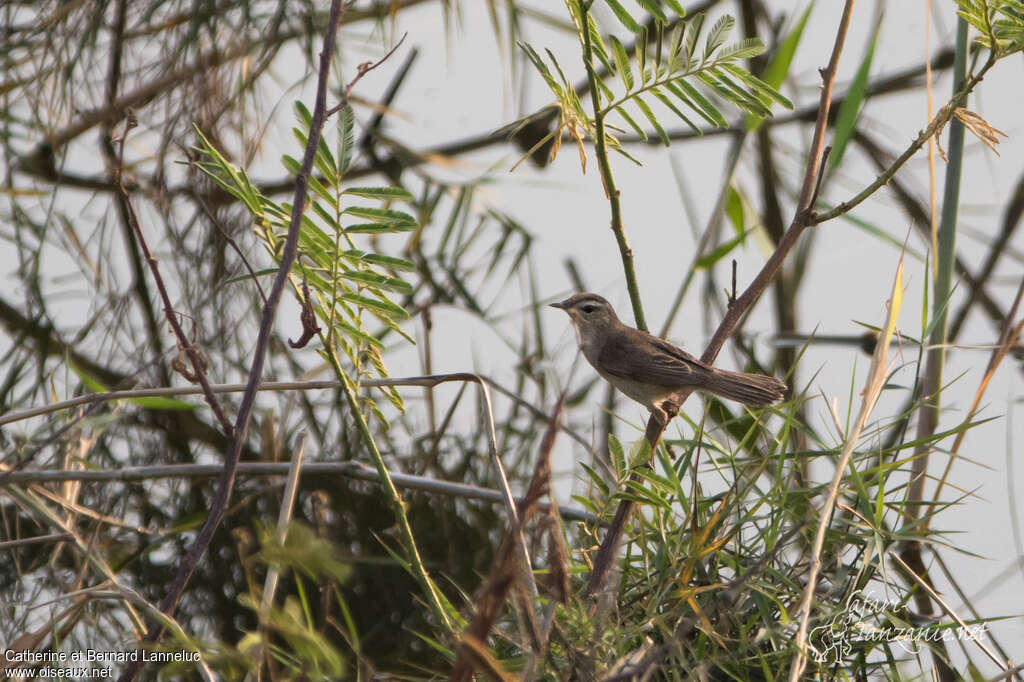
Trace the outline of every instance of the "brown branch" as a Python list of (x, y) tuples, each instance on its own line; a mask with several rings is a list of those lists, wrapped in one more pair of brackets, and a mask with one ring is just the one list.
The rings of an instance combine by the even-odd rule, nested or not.
[[(238, 44), (221, 49), (215, 49), (201, 56), (193, 63), (175, 70), (142, 86), (111, 103), (83, 114), (67, 127), (49, 134), (40, 146), (47, 146), (51, 151), (59, 149), (90, 129), (106, 122), (113, 124), (121, 120), (126, 111), (144, 106), (166, 91), (171, 90), (208, 71), (232, 61), (246, 57), (254, 50), (267, 48), (268, 44), (279, 45), (307, 35), (308, 27), (304, 22), (301, 29), (279, 33), (243, 44)], [(382, 3), (349, 13), (344, 24), (370, 18), (375, 18), (419, 4), (426, 0), (402, 0)], [(195, 20), (191, 14), (188, 21)]]
[[(257, 342), (246, 388), (234, 426), (227, 425), (226, 430), (231, 440), (210, 512), (160, 605), (161, 612), (169, 615), (173, 613), (186, 586), (196, 569), (222, 519), (231, 494), (242, 445), (245, 439), (278, 307), (297, 255), (298, 237), (310, 175), (326, 118), (326, 100), (331, 61), (335, 50), (337, 31), (342, 15), (353, 1), (332, 0), (329, 20), (321, 52), (316, 97), (306, 148), (300, 170), (296, 176), (290, 224), (281, 255), (281, 263), (263, 310)], [(164, 630), (161, 623), (152, 623), (145, 640), (148, 644), (157, 641)], [(122, 681), (134, 680), (143, 665), (141, 661), (132, 663), (121, 676)], [(190, 350), (189, 356), (195, 370), (199, 371), (194, 351)]]
[[(38, 149), (35, 154), (23, 158), (19, 168), (23, 173), (67, 187), (92, 191), (118, 191), (115, 184), (105, 180), (55, 169), (52, 162), (46, 162)], [(507, 140), (492, 131), (418, 151), (408, 148), (401, 148), (404, 167), (413, 167), (423, 164), (436, 157), (454, 157), (496, 145), (506, 144)], [(868, 88), (865, 98), (902, 92), (916, 84), (915, 80), (925, 73), (926, 65), (922, 63), (873, 82)], [(745, 130), (743, 122), (727, 128), (712, 128), (695, 132), (689, 128), (667, 131), (668, 138), (674, 141), (736, 134)], [(813, 105), (784, 116), (765, 120), (763, 128), (815, 121), (818, 107)], [(352, 180), (378, 173), (394, 160), (384, 160), (351, 167), (345, 177)], [(293, 180), (289, 178), (256, 183), (263, 193), (270, 196), (290, 191)], [(928, 63), (934, 70), (944, 70), (952, 66), (952, 48), (937, 52)], [(191, 196), (197, 194), (191, 186), (184, 185), (168, 189), (170, 196), (182, 195)], [(834, 123), (834, 113), (845, 99), (845, 94), (837, 97), (831, 102), (829, 124)], [(624, 135), (620, 137), (621, 144), (637, 144), (645, 142), (635, 135)], [(646, 144), (661, 144), (658, 137), (647, 139)], [(48, 155), (52, 159), (53, 152), (51, 148)], [(401, 146), (391, 140), (392, 146)]]
[(849, 23), (853, 0), (847, 0), (829, 66), (821, 71), (823, 82), (819, 113), (812, 139), (799, 201), (793, 219), (771, 256), (753, 281), (729, 309), (701, 357), (702, 362), (713, 364), (724, 343), (738, 327), (741, 319), (750, 309), (776, 274), (803, 232), (813, 221), (812, 209), (829, 149), (824, 146), (824, 138), (836, 69)]
[[(103, 121), (100, 133), (100, 148), (108, 166), (107, 175), (118, 192), (115, 202), (120, 220), (121, 231), (132, 274), (131, 288), (142, 315), (154, 358), (160, 358), (165, 350), (161, 341), (161, 329), (156, 312), (151, 304), (151, 297), (147, 281), (146, 270), (139, 253), (139, 248), (134, 235), (125, 195), (120, 191), (123, 184), (123, 159), (119, 159), (113, 140), (113, 129), (117, 121), (112, 118)], [(111, 109), (115, 104), (122, 79), (124, 39), (128, 1), (119, 0), (115, 8), (115, 17), (111, 39), (111, 49), (105, 91), (105, 106)], [(161, 384), (170, 384), (171, 376), (161, 361), (156, 367)], [(178, 442), (176, 448), (187, 452), (182, 443)]]
[[(228, 438), (232, 437), (232, 426), (213, 392), (205, 372), (206, 366), (205, 358), (192, 339), (186, 333), (181, 326), (178, 313), (175, 311), (155, 258), (149, 246), (129, 196), (128, 191), (121, 182), (123, 165), (124, 137), (122, 137), (116, 175), (121, 187), (121, 195), (128, 219), (144, 258), (148, 265), (164, 307), (165, 316), (181, 348), (191, 365), (195, 383), (199, 383), (203, 390), (203, 395)], [(129, 120), (129, 126), (133, 125), (133, 121)]]
[(356, 74), (346, 87), (341, 102), (335, 106), (326, 111), (326, 117), (329, 117), (336, 113), (348, 104), (348, 100), (355, 85), (363, 76), (378, 67), (393, 55), (402, 44), (409, 33), (405, 33), (402, 37), (385, 55), (375, 62), (364, 62), (358, 65)]
[[(551, 455), (559, 428), (567, 391), (563, 391), (557, 401), (540, 444), (538, 457), (524, 500), (518, 504), (518, 515), (512, 518), (487, 577), (476, 599), (476, 614), (461, 635), (456, 659), (449, 677), (450, 682), (469, 682), (479, 662), (468, 644), (473, 641), (486, 642), (511, 591), (525, 593), (522, 571), (528, 567), (516, 553), (517, 546), (525, 542), (523, 536), (524, 525), (538, 512), (541, 498), (551, 496)], [(529, 651), (535, 656), (543, 647), (539, 625), (531, 620)], [(525, 607), (524, 612), (531, 613), (531, 609)]]
[[(831, 95), (838, 63), (849, 26), (854, 0), (846, 0), (829, 64), (821, 73), (823, 83), (817, 116), (799, 201), (793, 220), (772, 255), (750, 285), (728, 310), (701, 358), (702, 363), (713, 364), (725, 341), (734, 332), (742, 318), (756, 301), (772, 279), (806, 227), (812, 224), (812, 203), (823, 163), (824, 140), (829, 114)], [(629, 500), (621, 500), (613, 522), (599, 548), (595, 564), (585, 591), (586, 597), (593, 597), (602, 590), (618, 552), (624, 530), (635, 504)], [(653, 412), (645, 433), (653, 455), (666, 426)], [(680, 403), (686, 400), (687, 394), (680, 397)]]
[[(595, 598), (604, 590), (607, 579), (616, 561), (627, 523), (636, 504), (633, 500), (620, 500), (614, 517), (598, 550), (584, 593), (585, 600)], [(652, 412), (645, 429), (645, 438), (650, 446), (650, 453), (652, 457), (668, 424), (668, 420), (661, 420), (659, 412)], [(638, 482), (642, 479), (637, 472), (630, 475), (630, 482)], [(671, 416), (678, 410), (671, 410), (666, 407), (665, 412)]]
[[(121, 483), (172, 479), (176, 480), (218, 477), (224, 467), (220, 465), (188, 464), (169, 464), (107, 469), (50, 469), (19, 471), (6, 471), (1, 474), (4, 484), (33, 484), (75, 481), (98, 483)], [(493, 503), (504, 503), (504, 494), (499, 490), (439, 479), (396, 472), (388, 472), (397, 487), (407, 489)], [(303, 462), (300, 473), (312, 477), (337, 476), (366, 481), (380, 482), (380, 476), (376, 469), (360, 462), (352, 460), (341, 462)], [(236, 476), (255, 477), (277, 477), (287, 475), (291, 464), (287, 462), (253, 462), (239, 462)], [(588, 511), (568, 506), (557, 506), (559, 512), (564, 518), (589, 523), (599, 523), (598, 519)], [(538, 507), (543, 513), (553, 509), (550, 504), (538, 503)], [(517, 504), (522, 503), (525, 497), (517, 497)]]
[[(950, 326), (949, 337), (951, 341), (957, 338), (974, 303), (979, 301), (992, 317), (992, 310), (983, 287), (990, 279), (1000, 257), (1006, 250), (1006, 246), (1020, 224), (1024, 209), (1024, 174), (1018, 181), (1004, 212), (1000, 233), (991, 244), (984, 263), (973, 278), (969, 279), (970, 291), (966, 300)], [(1003, 318), (991, 317), (998, 326)], [(995, 311), (1000, 310), (995, 305)]]
[[(998, 330), (1005, 316), (999, 304), (985, 291), (984, 286), (992, 271), (984, 266), (979, 272), (979, 276), (975, 277), (961, 258), (956, 255), (954, 264), (958, 275), (968, 287), (968, 300), (961, 312), (965, 315), (974, 301), (979, 302)], [(922, 234), (926, 241), (930, 241), (930, 219), (928, 211), (916, 200), (900, 180), (894, 177), (889, 181), (888, 186), (894, 193), (896, 200), (911, 219), (912, 226)], [(893, 155), (889, 153), (862, 131), (856, 129), (851, 140), (865, 151), (880, 172), (884, 171), (893, 161)], [(991, 247), (986, 265), (993, 264), (998, 256), (997, 247), (1004, 240), (998, 239)], [(1024, 197), (1024, 184), (1017, 186)], [(1004, 221), (1004, 236), (1007, 232), (1008, 225)], [(956, 338), (956, 334), (951, 331), (950, 341)], [(959, 332), (959, 325), (954, 329)]]
[(921, 131), (915, 139), (901, 155), (873, 182), (852, 198), (841, 203), (831, 210), (813, 216), (813, 224), (819, 224), (840, 216), (848, 212), (872, 195), (889, 181), (904, 164), (930, 139), (941, 131), (943, 127), (953, 119), (956, 109), (962, 106), (968, 95), (983, 79), (988, 70), (996, 63), (995, 55), (990, 55), (990, 57), (977, 73), (968, 78), (964, 85), (954, 96), (949, 103), (940, 110), (925, 129)]
[(39, 319), (31, 319), (4, 299), (0, 297), (0, 323), (15, 342), (18, 347), (24, 349), (24, 340), (28, 339), (34, 344), (38, 353), (44, 357), (66, 357), (85, 372), (108, 386), (115, 386), (120, 384), (126, 379), (126, 375), (113, 370), (85, 355), (61, 338), (57, 329)]

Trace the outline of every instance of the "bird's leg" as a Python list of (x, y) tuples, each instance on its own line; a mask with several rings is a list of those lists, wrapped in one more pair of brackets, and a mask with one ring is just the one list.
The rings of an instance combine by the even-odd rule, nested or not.
[(661, 421), (662, 425), (667, 426), (668, 421), (677, 415), (679, 410), (680, 406), (674, 399), (666, 399), (658, 406), (654, 413)]

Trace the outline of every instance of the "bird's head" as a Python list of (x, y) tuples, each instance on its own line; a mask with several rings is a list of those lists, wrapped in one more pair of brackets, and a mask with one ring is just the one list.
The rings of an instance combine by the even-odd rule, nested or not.
[(570, 317), (575, 327), (585, 336), (588, 331), (614, 327), (620, 324), (614, 310), (608, 301), (599, 295), (591, 293), (578, 293), (560, 302), (551, 304), (551, 306), (565, 311)]

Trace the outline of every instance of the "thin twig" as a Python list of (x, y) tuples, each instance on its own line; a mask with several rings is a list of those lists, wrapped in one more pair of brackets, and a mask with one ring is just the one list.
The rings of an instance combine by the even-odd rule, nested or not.
[[(849, 26), (854, 0), (846, 0), (828, 67), (821, 71), (823, 82), (817, 118), (808, 157), (800, 199), (793, 220), (772, 255), (750, 285), (728, 310), (701, 358), (702, 362), (711, 365), (726, 341), (735, 330), (742, 318), (760, 296), (779, 269), (805, 228), (811, 224), (811, 212), (814, 190), (817, 185), (832, 92), (838, 62)], [(602, 589), (612, 566), (634, 504), (631, 500), (621, 500), (615, 517), (600, 547), (585, 593), (591, 597)], [(652, 414), (645, 433), (653, 454), (666, 426)], [(689, 393), (678, 395), (679, 404), (685, 401)]]
[[(300, 433), (288, 466), (288, 473), (279, 511), (277, 542), (283, 546), (287, 539), (287, 531), (292, 519), (299, 481), (302, 470), (305, 447), (306, 432)], [(261, 605), (261, 617), (265, 616), (273, 602), (280, 573), (272, 566), (266, 576)]]
[(1008, 671), (1012, 670), (1012, 665), (998, 657), (977, 635), (935, 590), (931, 586), (928, 581), (917, 575), (903, 559), (897, 553), (892, 553), (891, 557), (911, 576), (918, 585), (924, 589), (935, 602), (939, 604), (945, 613), (957, 623), (962, 632), (968, 633), (971, 641), (975, 644), (998, 666), (1004, 668)]
[[(233, 488), (235, 472), (248, 428), (278, 307), (297, 255), (298, 240), (309, 180), (325, 120), (327, 88), (338, 28), (343, 13), (352, 2), (332, 1), (330, 15), (321, 52), (315, 103), (303, 161), (296, 176), (291, 219), (281, 254), (280, 265), (263, 311), (246, 389), (241, 402), (234, 426), (226, 424), (225, 431), (230, 440), (217, 490), (207, 519), (184, 559), (178, 573), (160, 604), (160, 611), (169, 615), (173, 613), (183, 592), (211, 541), (222, 519)], [(122, 682), (134, 680), (143, 665), (142, 661), (131, 663), (120, 678)], [(154, 623), (146, 637), (145, 642), (156, 642), (164, 630), (162, 624)], [(195, 350), (189, 350), (189, 357), (198, 371)], [(217, 417), (222, 423), (226, 422), (221, 412)]]
[(819, 102), (819, 108), (808, 156), (800, 197), (793, 220), (762, 269), (744, 292), (728, 310), (700, 359), (707, 364), (712, 364), (726, 341), (735, 330), (741, 319), (757, 300), (778, 271), (805, 228), (812, 224), (812, 208), (820, 170), (833, 87), (839, 60), (848, 30), (852, 13), (853, 0), (846, 0), (829, 63), (821, 72), (823, 81)]
[[(103, 469), (73, 470), (58, 469), (11, 472), (6, 484), (48, 483), (70, 481), (121, 483), (167, 479), (206, 478), (217, 476), (222, 470), (222, 465), (173, 464)], [(495, 489), (396, 472), (388, 472), (396, 486), (406, 489), (495, 503), (505, 501), (503, 492)], [(339, 476), (368, 481), (379, 481), (379, 475), (374, 468), (357, 461), (339, 462), (304, 462), (301, 467), (301, 473), (312, 477)], [(288, 475), (290, 464), (281, 462), (240, 462), (235, 474), (240, 477), (255, 477), (260, 476), (279, 477)], [(559, 512), (564, 518), (591, 523), (599, 523), (597, 517), (587, 511), (567, 506), (559, 506)], [(72, 539), (64, 534), (44, 537), (57, 542), (61, 538)], [(518, 506), (523, 498), (517, 497), (513, 499)], [(542, 504), (541, 509), (547, 511), (547, 507)]]
[(6, 541), (0, 541), (0, 551), (3, 551), (27, 545), (72, 542), (76, 539), (73, 533), (56, 533)]
[[(1024, 328), (1024, 317), (1015, 323), (1024, 295), (1024, 279), (1022, 279), (1013, 304), (1004, 321), (1004, 325), (997, 344), (993, 349), (987, 366), (975, 394), (970, 407), (962, 423), (965, 427), (971, 423), (977, 413), (981, 401), (996, 370), (1008, 352), (1016, 343)], [(945, 469), (937, 484), (932, 498), (938, 501), (968, 429), (966, 428), (959, 431), (950, 450)], [(923, 520), (923, 530), (928, 528), (931, 517)]]
[(822, 564), (822, 554), (825, 538), (837, 500), (840, 486), (853, 453), (881, 392), (889, 369), (887, 358), (899, 311), (903, 285), (902, 276), (904, 262), (902, 255), (895, 276), (885, 324), (881, 327), (884, 331), (876, 347), (862, 394), (863, 398), (858, 416), (852, 430), (845, 440), (825, 502), (821, 510), (818, 526), (811, 552), (810, 565), (798, 613), (800, 619), (798, 631), (795, 640), (796, 656), (790, 669), (789, 681), (796, 682), (802, 678), (806, 666), (808, 626), (818, 577)]
[[(521, 588), (524, 580), (530, 588), (530, 599), (517, 600), (528, 610), (531, 637), (525, 631), (521, 636), (526, 648), (526, 642), (531, 642), (525, 667), (526, 677), (530, 676), (536, 657), (545, 646), (543, 640), (545, 636), (535, 610), (537, 591), (533, 576), (524, 574), (522, 570), (530, 565), (524, 535), (524, 525), (536, 512), (541, 496), (550, 495), (551, 472), (550, 459), (564, 406), (567, 392), (563, 390), (556, 404), (541, 442), (540, 452), (523, 505), (510, 519), (509, 527), (478, 597), (476, 607), (477, 613), (460, 637), (461, 644), (449, 678), (450, 682), (464, 682), (471, 679), (479, 657), (473, 655), (472, 642), (487, 640), (509, 593)], [(516, 558), (514, 553), (517, 549), (522, 556)]]
[[(9, 412), (0, 416), (0, 426), (85, 405), (95, 405), (103, 402), (151, 397), (171, 397), (203, 394), (203, 388), (194, 386), (178, 386), (163, 388), (150, 388), (92, 393), (34, 408)], [(432, 388), (444, 383), (453, 382), (475, 383), (483, 381), (496, 391), (529, 411), (534, 418), (546, 420), (548, 416), (543, 410), (486, 376), (472, 373), (451, 373), (446, 374), (366, 380), (360, 382), (360, 387), (369, 388), (411, 386)], [(312, 381), (297, 381), (263, 382), (258, 385), (257, 391), (301, 391), (323, 389), (338, 389), (343, 387), (343, 383), (336, 380), (316, 380)], [(247, 384), (234, 383), (230, 384), (210, 384), (213, 393), (240, 393), (246, 390)], [(563, 424), (561, 429), (589, 451), (591, 443), (574, 430)]]
[(201, 386), (203, 396), (213, 412), (225, 435), (231, 440), (234, 428), (212, 390), (206, 371), (206, 360), (196, 345), (194, 340), (190, 339), (181, 326), (178, 315), (175, 311), (155, 257), (150, 248), (123, 180), (123, 155), (126, 134), (121, 139), (116, 177), (121, 193), (122, 203), (126, 210), (129, 223), (134, 233), (143, 256), (147, 263), (164, 307), (165, 317), (175, 336), (179, 347), (185, 355), (192, 367), (191, 377)]
[[(408, 168), (428, 163), (431, 159), (453, 157), (507, 142), (490, 131), (412, 152), (402, 163)], [(62, 186), (94, 191), (117, 191), (116, 184), (100, 178), (89, 177), (57, 169), (45, 168), (45, 172), (34, 163), (19, 163), (19, 171)], [(925, 73), (927, 65), (921, 64), (872, 81), (865, 98), (902, 92), (915, 84), (914, 80)], [(676, 141), (735, 134), (745, 132), (745, 122), (726, 128), (706, 128), (696, 132), (689, 128), (665, 130), (669, 140)], [(766, 120), (765, 124), (773, 127), (813, 121), (817, 111), (817, 106), (805, 108), (777, 118)], [(276, 195), (291, 190), (294, 182), (290, 179), (256, 183), (263, 194)], [(379, 163), (371, 162), (349, 168), (345, 177), (351, 180), (381, 172)], [(933, 69), (947, 69), (952, 63), (952, 49), (937, 52), (925, 63)], [(178, 185), (168, 189), (167, 194), (172, 197), (183, 195), (193, 196), (197, 193), (194, 188), (186, 185)], [(623, 145), (644, 143), (638, 135), (622, 135), (620, 141)], [(831, 109), (835, 110), (844, 99), (841, 95), (833, 101)], [(660, 138), (652, 137), (645, 141), (649, 144), (660, 144)], [(359, 12), (354, 11), (349, 14), (353, 16)], [(284, 36), (291, 39), (294, 35)]]
[[(123, 154), (118, 154), (113, 143), (113, 130), (120, 117), (108, 119), (101, 125), (100, 149), (107, 163), (107, 174), (119, 190), (114, 198), (120, 219), (119, 225), (132, 275), (131, 288), (143, 318), (150, 348), (154, 358), (161, 358), (164, 351), (161, 339), (161, 326), (152, 303), (152, 297), (147, 283), (146, 268), (141, 259), (131, 223), (123, 189), (122, 171), (124, 167)], [(110, 40), (110, 54), (105, 89), (105, 106), (110, 107), (116, 101), (122, 78), (124, 45), (124, 35), (127, 19), (127, 0), (119, 0), (114, 9), (114, 18)], [(170, 383), (170, 374), (164, 363), (158, 363), (156, 369), (160, 382)], [(120, 116), (126, 112), (118, 112)]]
[(342, 101), (333, 107), (326, 111), (326, 116), (328, 118), (342, 109), (348, 104), (348, 100), (355, 85), (364, 75), (378, 67), (391, 57), (403, 43), (408, 34), (406, 32), (399, 41), (381, 58), (375, 62), (366, 62), (362, 63), (357, 66), (357, 73), (345, 88)]
[[(71, 517), (60, 513), (47, 504), (36, 490), (26, 489), (20, 486), (5, 486), (4, 493), (15, 501), (19, 509), (31, 511), (38, 522), (54, 529), (60, 534), (71, 536), (69, 541), (86, 560), (81, 568), (90, 567), (105, 580), (115, 585), (119, 585), (118, 577), (108, 562), (100, 556), (99, 551), (77, 533)], [(136, 632), (141, 634), (145, 626), (143, 619), (135, 610), (129, 607), (126, 612)]]
[(927, 126), (908, 147), (878, 178), (849, 200), (845, 201), (828, 211), (815, 214), (812, 218), (812, 224), (820, 224), (845, 214), (861, 203), (886, 184), (907, 161), (930, 139), (952, 120), (956, 108), (962, 105), (967, 96), (983, 79), (988, 70), (995, 64), (995, 58), (991, 56), (975, 75), (971, 76), (950, 102), (940, 110)]
[(828, 158), (833, 147), (827, 145), (823, 150), (818, 173), (813, 192), (808, 204), (808, 208), (812, 209), (818, 198), (824, 176), (825, 175), (824, 170), (827, 164)]
[(595, 134), (594, 142), (596, 155), (604, 190), (609, 202), (611, 214), (610, 225), (616, 240), (623, 266), (627, 289), (629, 294), (637, 328), (646, 331), (647, 327), (640, 296), (632, 250), (627, 240), (623, 224), (619, 191), (614, 180), (607, 149), (604, 116), (600, 103), (600, 92), (593, 63), (592, 42), (588, 18), (589, 2), (577, 2), (580, 13), (580, 30), (583, 35), (584, 63), (587, 73), (594, 116)]
[[(280, 547), (284, 547), (292, 519), (302, 467), (307, 434), (304, 430), (299, 435), (288, 466), (288, 473), (279, 511), (276, 542)], [(259, 615), (260, 635), (258, 643), (259, 651), (257, 655), (269, 667), (272, 654), (267, 629), (267, 625), (280, 578), (280, 571), (272, 563), (268, 568), (261, 597)]]

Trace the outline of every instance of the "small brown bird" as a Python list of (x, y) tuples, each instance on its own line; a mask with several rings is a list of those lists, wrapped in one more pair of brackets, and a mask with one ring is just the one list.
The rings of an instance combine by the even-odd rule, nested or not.
[(780, 400), (787, 387), (784, 383), (770, 376), (717, 369), (709, 366), (672, 344), (647, 332), (632, 328), (620, 322), (608, 301), (594, 293), (579, 293), (551, 306), (567, 312), (577, 332), (580, 348), (588, 361), (602, 377), (627, 396), (649, 408), (654, 413), (667, 421), (670, 416), (662, 405), (668, 400), (677, 408), (676, 396), (681, 392), (696, 389), (753, 406), (763, 406)]

